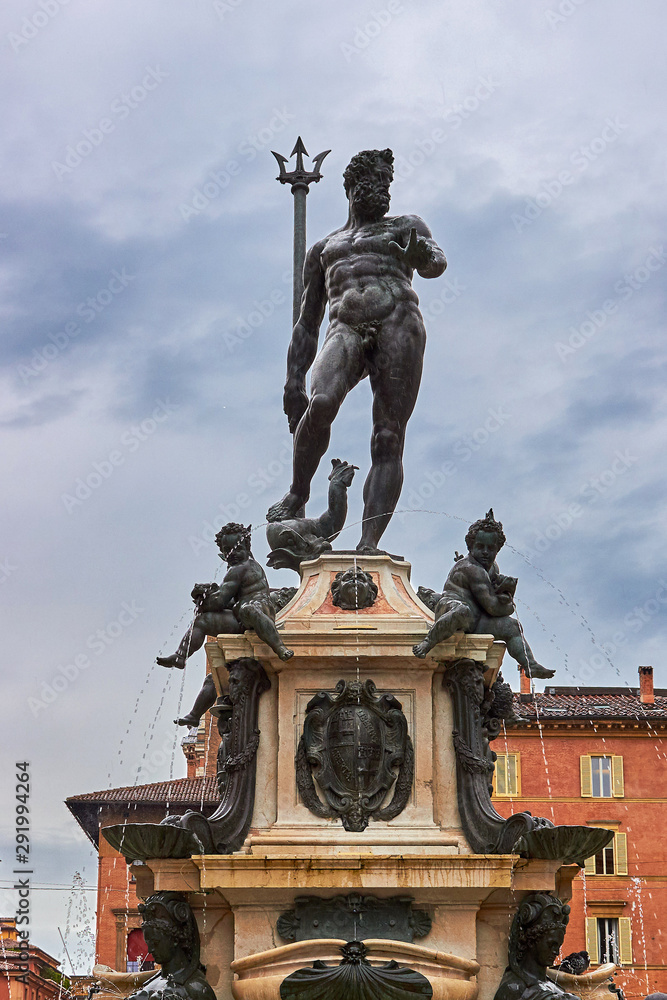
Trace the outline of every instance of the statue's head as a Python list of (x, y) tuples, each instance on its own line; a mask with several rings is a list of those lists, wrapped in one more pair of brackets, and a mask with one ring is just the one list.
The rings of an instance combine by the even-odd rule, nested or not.
[(216, 536), (216, 542), (220, 551), (221, 557), (227, 561), (242, 561), (250, 551), (251, 525), (246, 527), (237, 523), (231, 522), (221, 527)]
[(199, 967), (199, 935), (195, 919), (191, 909), (185, 898), (181, 893), (169, 891), (160, 891), (151, 896), (137, 908), (142, 917), (142, 929), (146, 943), (155, 960), (162, 965), (170, 961), (181, 951), (188, 967), (192, 966), (193, 970)]
[(534, 892), (523, 899), (514, 918), (509, 938), (509, 954), (510, 966), (516, 974), (526, 976), (524, 966), (528, 957), (532, 958), (531, 966), (534, 970), (537, 966), (543, 970), (552, 966), (562, 946), (569, 917), (570, 907), (554, 896), (545, 892)]
[(268, 689), (262, 686), (266, 679), (261, 663), (252, 657), (241, 657), (226, 664), (229, 675), (228, 691), (230, 704), (235, 705), (243, 696), (249, 692), (256, 680), (259, 680), (261, 690)]
[(389, 149), (382, 150), (364, 150), (354, 155), (344, 172), (344, 188), (351, 205), (358, 214), (373, 221), (379, 221), (388, 211), (390, 202), (389, 187), (393, 177), (393, 152)]
[(344, 461), (337, 459), (332, 459), (332, 470), (328, 478), (330, 482), (340, 483), (347, 488), (351, 485), (355, 472), (359, 468)]
[(473, 523), (469, 529), (465, 539), (469, 554), (487, 570), (492, 567), (498, 553), (506, 541), (502, 524), (494, 519), (493, 509), (489, 509), (484, 518)]
[(370, 573), (354, 567), (350, 567), (346, 570), (338, 572), (331, 584), (332, 603), (344, 610), (358, 610), (373, 606), (378, 594), (378, 588)]

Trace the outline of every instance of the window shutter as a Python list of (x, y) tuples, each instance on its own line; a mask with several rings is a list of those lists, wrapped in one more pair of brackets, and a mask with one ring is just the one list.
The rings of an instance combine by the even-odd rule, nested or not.
[(592, 770), (591, 755), (581, 755), (580, 760), (581, 788), (581, 797), (592, 797)]
[(595, 855), (585, 860), (584, 871), (585, 876), (596, 874)]
[(624, 785), (623, 762), (623, 756), (612, 756), (612, 779), (613, 797), (624, 797)]
[(621, 964), (632, 965), (631, 919), (627, 917), (621, 917), (618, 919), (619, 927), (619, 960)]
[(616, 875), (628, 875), (627, 846), (627, 834), (619, 832), (615, 834), (614, 845), (614, 869)]
[(497, 793), (501, 795), (506, 795), (508, 790), (507, 785), (507, 767), (508, 757), (507, 753), (502, 755), (500, 771), (498, 773)]
[(517, 795), (517, 754), (507, 754), (507, 795)]
[(586, 949), (589, 954), (591, 964), (599, 964), (598, 939), (597, 919), (593, 917), (585, 919), (586, 933)]

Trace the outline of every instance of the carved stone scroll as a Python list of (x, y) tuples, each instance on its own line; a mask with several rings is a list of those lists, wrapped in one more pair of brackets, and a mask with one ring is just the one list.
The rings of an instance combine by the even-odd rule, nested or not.
[(237, 850), (242, 846), (250, 826), (254, 806), (256, 774), (256, 757), (260, 734), (257, 724), (260, 695), (270, 688), (270, 682), (261, 664), (253, 658), (243, 657), (228, 663), (229, 681), (228, 701), (232, 707), (231, 724), (222, 744), (227, 752), (225, 759), (218, 761), (218, 782), (222, 795), (220, 805), (208, 819), (198, 812), (190, 811), (179, 817), (170, 817), (164, 822), (190, 831), (201, 841), (205, 853), (229, 854)]
[(498, 682), (498, 691), (485, 689), (483, 678), (484, 665), (469, 659), (461, 659), (448, 664), (442, 683), (450, 690), (452, 697), (455, 728), (452, 735), (456, 759), (458, 805), (463, 828), (472, 850), (476, 853), (511, 853), (518, 839), (531, 831), (544, 827), (554, 827), (551, 822), (524, 812), (515, 815), (506, 820), (496, 812), (491, 800), (492, 784), (496, 756), (489, 744), (499, 733), (502, 721), (511, 711), (511, 702), (507, 697), (506, 685), (502, 681)]

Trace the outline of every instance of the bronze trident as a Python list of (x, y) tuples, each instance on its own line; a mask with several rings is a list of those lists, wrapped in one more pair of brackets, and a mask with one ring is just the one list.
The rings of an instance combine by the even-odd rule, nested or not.
[(294, 197), (293, 277), (293, 327), (299, 318), (303, 290), (303, 272), (306, 249), (306, 199), (311, 181), (318, 182), (322, 176), (320, 169), (321, 163), (331, 150), (326, 150), (313, 158), (314, 170), (308, 171), (304, 167), (303, 157), (308, 155), (300, 135), (289, 158), (296, 156), (296, 167), (290, 172), (286, 171), (287, 158), (273, 151), (272, 153), (278, 162), (280, 170), (277, 180), (284, 184), (291, 183), (291, 190)]

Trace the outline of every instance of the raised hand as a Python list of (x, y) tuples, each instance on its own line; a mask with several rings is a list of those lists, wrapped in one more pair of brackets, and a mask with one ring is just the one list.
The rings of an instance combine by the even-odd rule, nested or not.
[(412, 227), (407, 245), (404, 249), (399, 243), (393, 241), (389, 243), (389, 249), (393, 256), (414, 269), (419, 270), (427, 266), (433, 260), (433, 252), (431, 246), (427, 240), (422, 237), (418, 237), (416, 228)]

